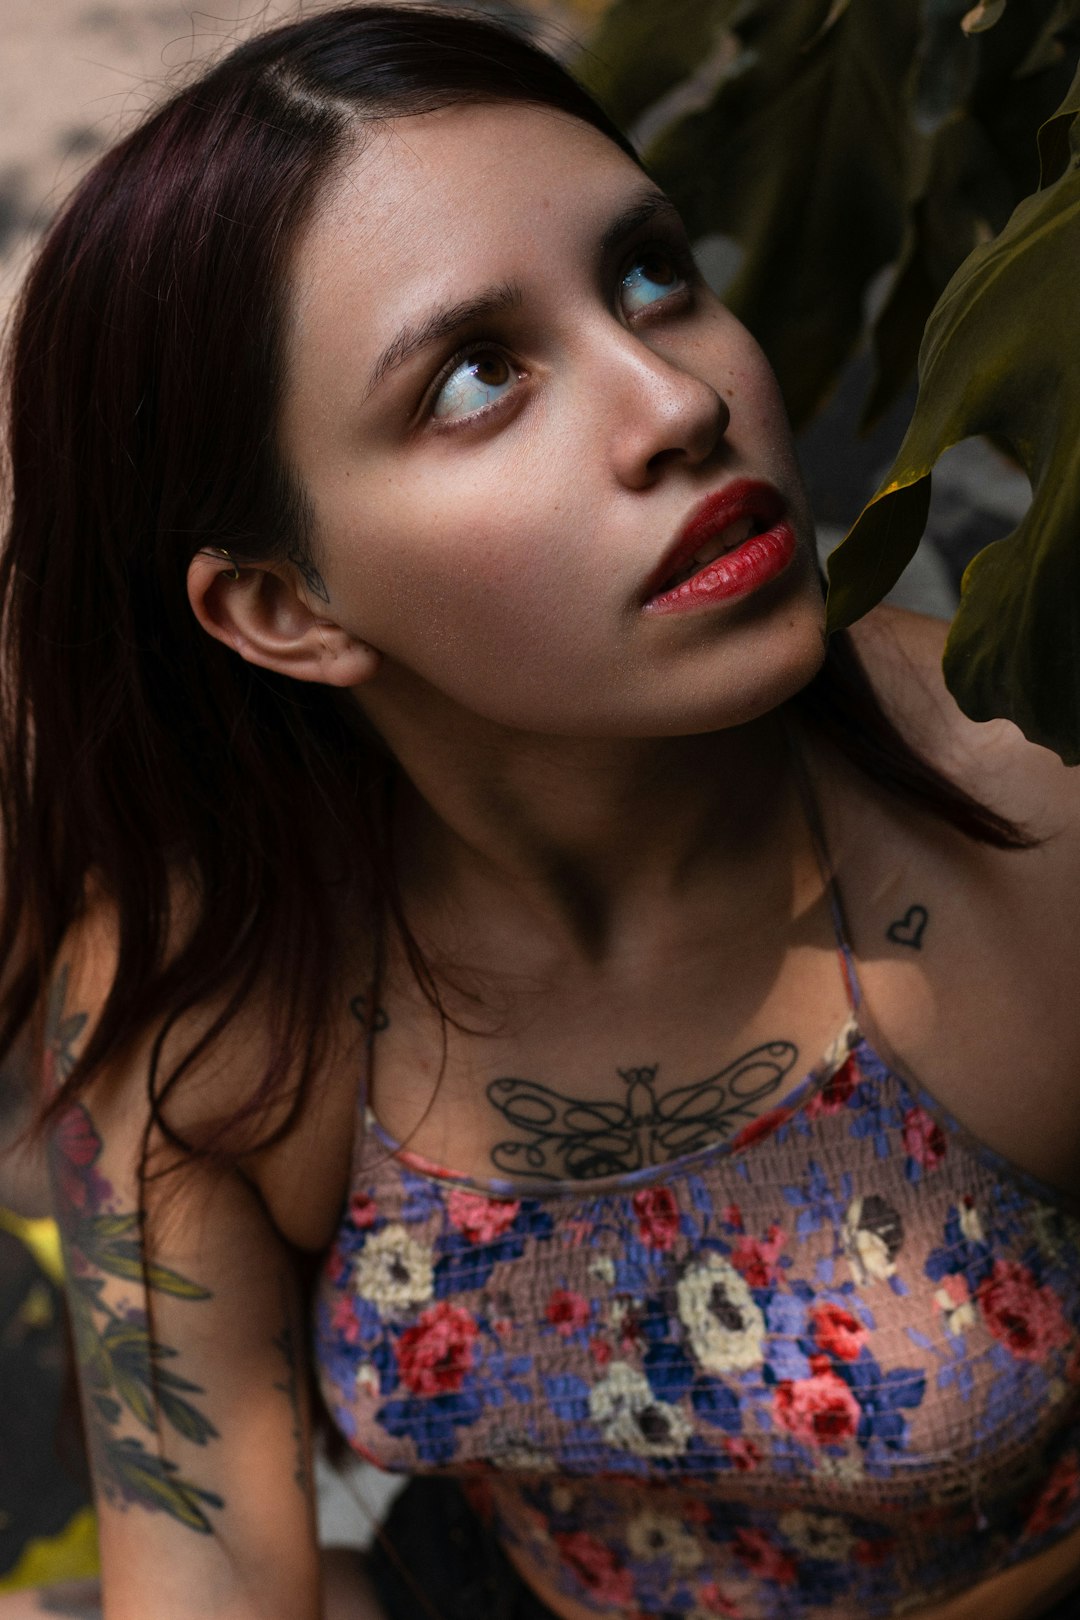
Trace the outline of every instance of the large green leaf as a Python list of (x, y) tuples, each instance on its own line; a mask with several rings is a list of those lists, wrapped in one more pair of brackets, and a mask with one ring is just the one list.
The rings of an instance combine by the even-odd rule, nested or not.
[(615, 0), (589, 43), (588, 51), (575, 63), (575, 73), (597, 97), (616, 123), (626, 129), (677, 85), (691, 77), (707, 59), (741, 0)]
[(863, 330), (863, 298), (870, 277), (895, 260), (904, 237), (910, 160), (907, 100), (919, 38), (919, 8), (906, 0), (854, 0), (839, 10), (827, 0), (759, 0), (733, 22), (744, 54), (721, 84), (712, 104), (663, 133), (645, 157), (683, 210), (693, 236), (722, 231), (737, 238), (746, 251), (738, 277), (724, 296), (762, 343), (778, 375), (794, 421), (803, 422), (824, 398)]
[(926, 321), (952, 275), (976, 245), (1001, 231), (1017, 203), (1038, 184), (1036, 137), (1040, 126), (1067, 91), (1077, 51), (1067, 51), (1059, 36), (1067, 32), (1068, 12), (1080, 16), (1079, 0), (1028, 0), (1024, 8), (1012, 8), (971, 38), (961, 29), (968, 0), (923, 0), (925, 25), (919, 48), (910, 112), (912, 127), (907, 230), (892, 285), (874, 324), (875, 381), (864, 412), (864, 425), (871, 426), (905, 389), (912, 376)]
[(876, 377), (863, 412), (863, 427), (872, 427), (906, 387), (911, 378), (928, 317), (954, 271), (978, 243), (1004, 224), (1015, 198), (1004, 181), (985, 134), (974, 120), (961, 113), (948, 118), (927, 142), (914, 186), (906, 232), (893, 281), (872, 330)]
[(829, 562), (829, 619), (832, 629), (853, 622), (881, 599), (914, 553), (924, 525), (933, 465), (948, 447), (971, 436), (988, 434), (1008, 445), (1026, 470), (1033, 489), (1032, 507), (1012, 534), (982, 550), (966, 571), (960, 605), (949, 635), (945, 658), (946, 681), (963, 710), (975, 720), (1011, 717), (1031, 740), (1056, 750), (1069, 764), (1080, 763), (1080, 314), (1077, 286), (1080, 243), (1080, 72), (1041, 142), (1044, 158), (1061, 152), (1061, 120), (1069, 131), (1069, 158), (1061, 174), (1018, 206), (999, 237), (975, 250), (952, 279), (929, 322), (920, 358), (920, 392), (914, 416), (889, 476)]

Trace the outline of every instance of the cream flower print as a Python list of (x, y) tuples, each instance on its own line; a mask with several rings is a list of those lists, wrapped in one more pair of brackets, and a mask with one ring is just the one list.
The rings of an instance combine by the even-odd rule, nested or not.
[(687, 1330), (694, 1355), (704, 1370), (717, 1373), (746, 1370), (762, 1362), (765, 1331), (764, 1318), (746, 1283), (732, 1265), (715, 1253), (709, 1253), (702, 1261), (687, 1268), (677, 1283), (677, 1300), (679, 1316)]
[(969, 1242), (978, 1243), (985, 1241), (985, 1234), (980, 1215), (974, 1203), (965, 1198), (961, 1203), (959, 1211), (959, 1222), (961, 1233)]
[(613, 1259), (609, 1256), (600, 1256), (592, 1261), (589, 1266), (590, 1273), (607, 1286), (614, 1286), (616, 1274)]
[(357, 1369), (355, 1376), (355, 1388), (358, 1395), (362, 1397), (376, 1397), (379, 1393), (380, 1384), (378, 1372), (370, 1362), (363, 1362)]
[(831, 1072), (840, 1068), (857, 1042), (858, 1030), (853, 1013), (831, 1043), (824, 1055), (823, 1066), (826, 1072)]
[(967, 1281), (962, 1274), (947, 1274), (942, 1281), (942, 1286), (935, 1291), (934, 1298), (935, 1307), (942, 1312), (948, 1332), (955, 1337), (959, 1336), (967, 1329), (974, 1327), (977, 1321), (975, 1306), (971, 1300)]
[(643, 1562), (669, 1560), (674, 1571), (686, 1574), (701, 1565), (703, 1557), (702, 1548), (697, 1538), (691, 1534), (677, 1517), (645, 1509), (638, 1513), (626, 1526), (626, 1540), (628, 1548), (633, 1557)]
[(358, 1296), (374, 1304), (383, 1315), (424, 1304), (432, 1298), (434, 1285), (433, 1266), (430, 1250), (412, 1238), (401, 1223), (392, 1223), (368, 1240), (354, 1263), (353, 1288)]
[(815, 1458), (815, 1473), (834, 1481), (846, 1484), (861, 1484), (866, 1477), (861, 1453), (852, 1453), (839, 1457), (830, 1456), (823, 1452)]
[(782, 1535), (799, 1551), (808, 1556), (826, 1560), (845, 1561), (850, 1557), (856, 1541), (842, 1517), (831, 1514), (792, 1510), (779, 1517), (778, 1527)]
[(644, 1374), (624, 1362), (611, 1363), (606, 1377), (592, 1388), (589, 1398), (590, 1415), (611, 1446), (642, 1456), (671, 1456), (681, 1452), (690, 1438), (692, 1427), (686, 1415), (676, 1406), (656, 1399)]
[(534, 1445), (528, 1435), (522, 1432), (508, 1429), (496, 1429), (488, 1440), (487, 1457), (494, 1467), (509, 1471), (536, 1473), (551, 1471), (555, 1466), (554, 1460)]
[(870, 1195), (852, 1200), (845, 1214), (842, 1239), (855, 1282), (861, 1285), (870, 1280), (886, 1280), (896, 1273), (895, 1259), (903, 1243), (903, 1228), (900, 1214), (879, 1195)]

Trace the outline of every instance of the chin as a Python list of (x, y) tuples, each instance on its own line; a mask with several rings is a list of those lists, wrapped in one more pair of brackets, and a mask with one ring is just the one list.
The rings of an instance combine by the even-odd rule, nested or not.
[(778, 605), (765, 621), (749, 619), (740, 627), (727, 626), (723, 646), (709, 648), (708, 666), (698, 671), (665, 732), (669, 735), (685, 735), (722, 730), (750, 724), (780, 709), (812, 681), (824, 663), (827, 643), (823, 602), (815, 579), (812, 592), (801, 592)]

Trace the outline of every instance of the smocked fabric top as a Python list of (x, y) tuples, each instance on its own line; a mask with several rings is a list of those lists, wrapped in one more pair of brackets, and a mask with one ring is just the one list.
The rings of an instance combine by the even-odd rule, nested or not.
[(970, 1587), (1080, 1527), (1080, 1223), (1061, 1198), (976, 1141), (930, 1095), (889, 1068), (858, 1028), (859, 991), (835, 893), (831, 891), (852, 1015), (824, 1060), (778, 1105), (725, 1140), (664, 1165), (605, 1180), (534, 1185), (470, 1181), (397, 1146), (369, 1112), (358, 1137), (351, 1196), (316, 1291), (317, 1372), (332, 1415), (357, 1452), (386, 1470), (462, 1474), (524, 1577), (607, 1616), (822, 1620), (903, 1615)]

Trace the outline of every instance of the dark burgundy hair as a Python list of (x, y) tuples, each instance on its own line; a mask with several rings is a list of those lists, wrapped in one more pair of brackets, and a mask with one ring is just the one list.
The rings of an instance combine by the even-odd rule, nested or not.
[[(589, 122), (630, 152), (619, 132), (570, 76), (523, 35), (474, 15), (368, 4), (338, 9), (255, 37), (175, 96), (95, 165), (49, 230), (21, 296), (8, 363), (10, 522), (0, 569), (0, 803), (3, 820), (3, 909), (0, 921), (0, 1059), (40, 1003), (63, 939), (94, 887), (112, 900), (119, 921), (119, 955), (111, 993), (61, 1101), (134, 1037), (213, 1000), (221, 1014), (180, 1068), (149, 1082), (155, 1119), (170, 1088), (259, 986), (276, 1016), (261, 1084), (205, 1151), (225, 1151), (264, 1123), (274, 1095), (303, 1100), (342, 959), (342, 915), (388, 917), (399, 928), (422, 980), (427, 971), (402, 916), (389, 833), (395, 762), (332, 692), (258, 671), (202, 633), (188, 605), (184, 576), (194, 551), (212, 545), (251, 560), (309, 555), (310, 512), (276, 449), (275, 424), (282, 378), (283, 289), (288, 255), (328, 179), (366, 122), (472, 100), (547, 104)], [(846, 638), (835, 638), (824, 670), (800, 702), (805, 715), (878, 780), (977, 838), (1005, 846), (1023, 842), (1017, 830), (950, 784), (914, 752), (883, 714)], [(193, 896), (193, 913), (179, 942), (169, 924), (178, 873)]]

